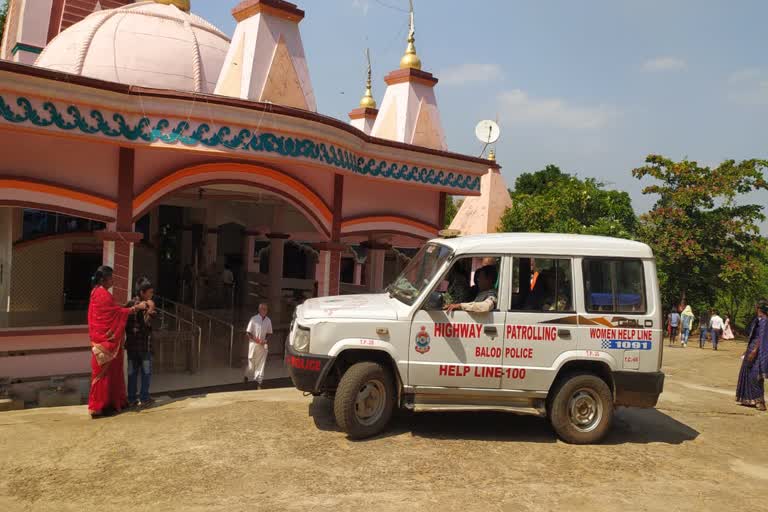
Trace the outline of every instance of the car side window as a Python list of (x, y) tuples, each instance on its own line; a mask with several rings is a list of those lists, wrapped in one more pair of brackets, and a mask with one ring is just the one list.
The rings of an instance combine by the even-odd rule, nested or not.
[[(495, 257), (462, 257), (455, 260), (448, 271), (428, 296), (423, 308), (428, 311), (442, 310), (445, 306), (452, 304), (476, 302), (485, 300), (490, 296), (498, 298), (498, 278), (501, 265), (501, 258)], [(487, 278), (478, 279), (479, 271), (487, 276), (494, 276), (491, 280)]]
[(569, 312), (574, 312), (572, 267), (570, 259), (520, 257), (514, 257), (512, 276), (512, 311)]
[(623, 259), (584, 258), (583, 264), (585, 303), (587, 312), (604, 313), (628, 313), (641, 314), (646, 312), (646, 300), (643, 264), (641, 260)]

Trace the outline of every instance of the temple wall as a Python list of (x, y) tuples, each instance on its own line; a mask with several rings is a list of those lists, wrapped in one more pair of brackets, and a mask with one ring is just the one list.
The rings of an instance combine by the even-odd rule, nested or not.
[(12, 238), (13, 218), (14, 209), (0, 207), (0, 313), (7, 310), (10, 291), (11, 270), (13, 250)]
[[(179, 170), (203, 164), (227, 162), (229, 159), (191, 151), (181, 151), (169, 149), (154, 149), (137, 149), (134, 186), (134, 194), (138, 195), (152, 185), (163, 178)], [(325, 170), (319, 170), (298, 165), (289, 165), (279, 166), (269, 163), (264, 166), (277, 170), (300, 181), (318, 195), (330, 206), (333, 202), (333, 173)], [(258, 161), (231, 160), (232, 162), (247, 163), (255, 165), (261, 165)], [(254, 186), (258, 186), (258, 178), (254, 178)]]
[(71, 236), (65, 235), (20, 244), (13, 249), (13, 264), (11, 276), (10, 312), (15, 313), (31, 312), (38, 317), (51, 317), (49, 322), (36, 321), (36, 325), (62, 325), (64, 298), (65, 253), (73, 251), (75, 245), (79, 244), (98, 245), (102, 244), (93, 236)]
[(76, 327), (47, 332), (34, 330), (7, 332), (0, 331), (0, 351), (11, 352), (16, 350), (21, 351), (52, 350), (52, 353), (41, 353), (0, 357), (0, 375), (22, 383), (12, 385), (12, 393), (14, 397), (26, 401), (36, 401), (38, 397), (38, 390), (48, 388), (50, 376), (71, 376), (64, 381), (67, 388), (80, 391), (83, 398), (87, 397), (90, 379), (86, 375), (90, 373), (89, 340), (87, 329)]
[(353, 176), (345, 176), (343, 215), (345, 219), (364, 216), (385, 215), (398, 215), (413, 218), (430, 225), (436, 225), (439, 208), (439, 192), (414, 185), (405, 185), (391, 184)]
[(18, 177), (55, 184), (76, 190), (114, 199), (117, 192), (118, 158), (119, 151), (117, 146), (110, 144), (86, 142), (81, 140), (46, 136), (14, 131), (2, 130), (0, 134), (0, 177)]

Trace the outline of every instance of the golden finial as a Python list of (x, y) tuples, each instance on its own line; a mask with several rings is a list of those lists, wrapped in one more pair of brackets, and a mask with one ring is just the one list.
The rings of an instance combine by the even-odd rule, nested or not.
[(489, 152), (487, 160), (496, 162), (496, 156), (495, 149), (492, 147)]
[(190, 12), (191, 7), (190, 0), (153, 0), (157, 3), (168, 5), (174, 5), (179, 9), (186, 12)]
[(409, 69), (408, 68), (420, 70), (421, 68), (421, 61), (416, 53), (415, 44), (415, 34), (414, 11), (413, 0), (410, 0), (410, 10), (409, 14), (410, 18), (410, 25), (407, 48), (405, 53), (400, 62), (400, 68), (403, 69)]
[(365, 108), (376, 109), (377, 106), (372, 94), (372, 71), (371, 64), (370, 53), (368, 48), (366, 48), (367, 70), (367, 75), (366, 88), (365, 93), (359, 104), (360, 108)]

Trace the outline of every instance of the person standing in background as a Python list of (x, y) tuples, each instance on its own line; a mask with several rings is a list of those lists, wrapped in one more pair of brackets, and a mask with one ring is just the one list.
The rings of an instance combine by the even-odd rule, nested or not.
[[(131, 307), (142, 302), (146, 303), (148, 307), (145, 311), (132, 314), (128, 319), (126, 330), (126, 344), (128, 371), (128, 407), (147, 407), (153, 404), (154, 400), (149, 393), (152, 371), (152, 321), (157, 312), (153, 301), (154, 287), (147, 277), (141, 277), (136, 283), (134, 298), (126, 306)], [(139, 374), (141, 374), (141, 388), (137, 398)]]
[(91, 293), (88, 314), (88, 326), (91, 345), (91, 385), (89, 393), (88, 409), (93, 419), (110, 416), (120, 412), (127, 404), (127, 398), (123, 368), (124, 359), (123, 354), (126, 324), (129, 316), (139, 311), (147, 310), (147, 302), (140, 302), (129, 308), (119, 306), (110, 291), (114, 284), (113, 269), (107, 266), (100, 266), (92, 278), (93, 289)]
[(670, 344), (675, 344), (677, 336), (680, 322), (680, 316), (678, 312), (676, 307), (673, 308), (668, 316), (668, 321), (670, 329)]
[(768, 303), (761, 301), (756, 306), (757, 317), (751, 323), (748, 330), (748, 347), (742, 358), (742, 366), (739, 374), (736, 395), (736, 402), (741, 405), (756, 408), (762, 411), (766, 411), (764, 381), (768, 374)]
[(734, 336), (733, 331), (731, 326), (730, 317), (726, 314), (725, 322), (723, 330), (722, 339), (726, 340), (730, 340), (734, 339)]
[(258, 307), (258, 314), (252, 317), (248, 325), (246, 333), (249, 341), (248, 354), (248, 364), (244, 378), (244, 382), (257, 381), (257, 388), (261, 390), (268, 353), (268, 338), (273, 332), (272, 324), (268, 315), (268, 307), (266, 303), (261, 303)]
[(691, 305), (687, 305), (684, 310), (681, 316), (681, 344), (684, 348), (687, 347), (689, 337), (694, 325), (694, 315), (690, 306)]
[(700, 348), (703, 348), (706, 343), (708, 334), (709, 326), (709, 321), (710, 319), (708, 314), (704, 313), (703, 312), (699, 320), (699, 327), (700, 331), (699, 338), (699, 342)]
[(711, 310), (712, 315), (710, 319), (710, 327), (713, 350), (718, 350), (718, 340), (722, 335), (724, 324), (723, 319), (719, 316), (715, 310)]

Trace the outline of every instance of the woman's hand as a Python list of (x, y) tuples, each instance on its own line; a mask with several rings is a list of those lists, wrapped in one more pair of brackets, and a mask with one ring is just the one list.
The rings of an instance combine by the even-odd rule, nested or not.
[(133, 306), (135, 310), (142, 311), (146, 310), (147, 308), (148, 307), (146, 302), (139, 302)]

